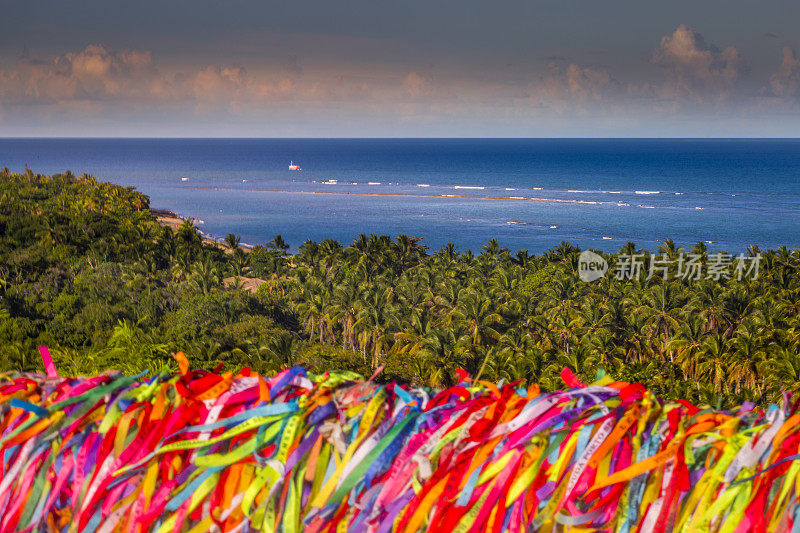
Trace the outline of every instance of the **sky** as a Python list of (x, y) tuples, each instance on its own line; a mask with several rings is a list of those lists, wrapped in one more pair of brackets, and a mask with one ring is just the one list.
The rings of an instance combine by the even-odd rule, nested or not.
[(800, 137), (800, 1), (676, 0), (658, 2), (619, 0), (278, 0), (140, 0), (136, 2), (48, 0), (0, 1), (0, 136), (289, 137)]

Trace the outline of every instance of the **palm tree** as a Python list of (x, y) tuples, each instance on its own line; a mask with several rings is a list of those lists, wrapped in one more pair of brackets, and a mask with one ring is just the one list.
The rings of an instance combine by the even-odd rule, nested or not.
[(635, 243), (631, 241), (627, 241), (619, 251), (618, 253), (621, 255), (631, 256), (635, 254), (637, 250)]
[(189, 254), (183, 254), (176, 257), (171, 266), (172, 277), (177, 281), (183, 281), (188, 277), (192, 270), (192, 263)]
[(349, 278), (334, 289), (333, 297), (334, 303), (334, 317), (342, 325), (342, 337), (343, 349), (355, 349), (356, 334), (354, 327), (357, 320), (360, 303), (360, 289), (357, 282), (354, 278)]
[(310, 338), (314, 338), (315, 333), (315, 329), (318, 331), (320, 343), (325, 343), (325, 318), (327, 313), (329, 296), (327, 290), (316, 281), (312, 280), (302, 286), (301, 300), (297, 307), (299, 311), (310, 331)]
[(762, 337), (762, 328), (742, 326), (736, 337), (732, 342), (733, 349), (729, 365), (730, 373), (729, 378), (737, 382), (737, 393), (745, 386), (760, 393), (761, 389), (760, 383), (762, 378), (760, 371), (761, 363), (766, 360), (767, 354)]
[(645, 323), (649, 326), (651, 337), (660, 339), (662, 346), (660, 350), (662, 357), (677, 327), (679, 318), (687, 299), (680, 295), (676, 284), (666, 284), (662, 283), (651, 288), (645, 295), (643, 304), (636, 310), (645, 317)]
[(765, 382), (766, 386), (772, 391), (772, 396), (766, 400), (773, 403), (780, 395), (783, 390), (794, 392), (800, 392), (800, 355), (795, 347), (783, 345), (773, 345), (770, 350), (772, 357), (760, 361), (760, 373), (766, 377)]
[(705, 322), (701, 316), (693, 314), (686, 317), (681, 323), (675, 335), (669, 343), (667, 349), (674, 354), (674, 358), (676, 362), (680, 366), (687, 377), (691, 380), (699, 383), (698, 353), (701, 349), (705, 340), (707, 330)]
[(13, 343), (2, 347), (2, 353), (5, 365), (8, 365), (8, 369), (12, 369), (19, 372), (36, 372), (39, 368), (39, 357), (32, 348), (20, 343)]
[(703, 260), (707, 260), (707, 253), (708, 251), (706, 243), (702, 241), (698, 241), (692, 248), (691, 253), (697, 255), (701, 256)]
[(561, 241), (561, 243), (550, 251), (548, 254), (555, 259), (566, 262), (568, 260), (574, 255), (580, 251), (578, 247), (571, 244), (565, 241)]
[(393, 303), (394, 296), (392, 288), (372, 289), (367, 292), (353, 327), (358, 333), (362, 350), (365, 356), (370, 351), (372, 355), (370, 366), (374, 369), (378, 367), (383, 356), (389, 351), (393, 338), (392, 332), (397, 323), (397, 317)]
[(266, 344), (264, 352), (270, 356), (274, 364), (280, 369), (289, 368), (295, 365), (295, 360), (294, 337), (288, 332), (281, 332), (281, 334), (274, 337)]
[(487, 244), (483, 246), (484, 252), (493, 259), (493, 260), (497, 258), (500, 253), (501, 249), (497, 240), (492, 237)]
[(524, 268), (527, 267), (531, 257), (527, 249), (522, 250), (518, 250), (514, 257), (511, 259), (514, 263)]
[(284, 241), (281, 235), (275, 235), (272, 240), (267, 243), (267, 248), (279, 251), (280, 255), (283, 256), (287, 255), (287, 252), (290, 247), (290, 245)]
[(308, 267), (311, 271), (312, 275), (318, 276), (320, 272), (320, 268), (319, 262), (321, 255), (321, 248), (316, 242), (309, 240), (305, 240), (298, 250), (298, 254), (294, 257), (302, 264)]
[(519, 277), (514, 273), (506, 269), (498, 268), (489, 283), (489, 292), (496, 301), (504, 302), (510, 300), (517, 292), (517, 288), (519, 281)]
[[(249, 256), (241, 252), (239, 248), (231, 261), (230, 266), (234, 276), (243, 276), (245, 275), (249, 265)], [(279, 268), (275, 269), (276, 276)]]
[(470, 292), (460, 300), (458, 306), (451, 312), (450, 321), (461, 322), (466, 330), (471, 344), (482, 346), (496, 343), (501, 335), (496, 328), (502, 323), (502, 317), (494, 311), (492, 301), (475, 292)]
[(723, 335), (715, 334), (706, 339), (701, 350), (699, 367), (700, 375), (709, 382), (717, 393), (721, 393), (723, 389), (727, 392), (729, 390), (728, 383), (729, 374), (727, 366), (727, 362), (729, 359), (729, 342)]
[(202, 245), (202, 239), (194, 225), (192, 218), (185, 218), (176, 231), (176, 238), (179, 246), (188, 256), (191, 259), (198, 253)]
[(446, 262), (446, 266), (448, 266), (457, 260), (458, 256), (457, 246), (451, 242), (447, 242), (434, 256), (435, 259), (442, 258)]
[(152, 335), (145, 332), (140, 327), (141, 321), (134, 323), (124, 320), (119, 320), (107, 344), (108, 354), (113, 358), (129, 373), (139, 372), (143, 368), (147, 368), (157, 373), (168, 369), (172, 362), (167, 358), (168, 350), (167, 344), (157, 342)]
[(609, 331), (605, 329), (600, 329), (596, 334), (588, 337), (584, 337), (583, 344), (588, 352), (585, 362), (587, 367), (611, 373), (616, 374), (622, 365), (626, 356), (624, 348), (616, 346), (614, 343), (613, 337)]
[(674, 259), (680, 254), (684, 252), (684, 248), (678, 247), (675, 243), (672, 238), (666, 238), (663, 242), (658, 249), (659, 253), (666, 255), (670, 259)]
[(399, 272), (403, 272), (412, 266), (418, 264), (420, 260), (421, 253), (424, 249), (418, 243), (422, 239), (402, 234), (397, 237), (396, 246), (396, 251), (394, 261), (398, 266)]
[(240, 244), (241, 238), (233, 233), (226, 234), (225, 240), (228, 247), (234, 253), (240, 249)]
[(724, 333), (728, 338), (732, 337), (735, 330), (739, 326), (750, 311), (753, 304), (751, 299), (744, 288), (737, 287), (723, 294), (722, 309), (722, 316), (727, 324), (727, 328)]
[(337, 241), (330, 239), (326, 239), (320, 243), (320, 253), (324, 259), (324, 263), (326, 270), (330, 270), (338, 257), (342, 250), (341, 244)]
[(455, 330), (451, 328), (444, 329), (433, 329), (425, 336), (417, 353), (417, 360), (421, 359), (430, 363), (425, 367), (435, 369), (435, 376), (432, 376), (433, 385), (440, 386), (447, 386), (455, 384), (455, 369), (463, 367), (463, 362), (458, 360), (456, 356), (456, 346), (457, 342)]
[(205, 256), (193, 264), (188, 280), (190, 287), (206, 295), (219, 285), (220, 281), (219, 269), (209, 256)]

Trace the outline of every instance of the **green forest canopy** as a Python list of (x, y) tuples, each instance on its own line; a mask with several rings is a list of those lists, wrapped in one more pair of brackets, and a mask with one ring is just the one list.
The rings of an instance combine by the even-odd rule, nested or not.
[[(433, 386), (453, 384), (459, 367), (484, 380), (535, 381), (550, 389), (561, 387), (559, 373), (567, 366), (588, 382), (604, 371), (620, 381), (640, 381), (661, 395), (717, 405), (730, 405), (749, 400), (763, 404), (776, 400), (783, 392), (800, 390), (800, 251), (749, 249), (750, 256), (762, 255), (758, 278), (684, 279), (674, 274), (674, 266), (649, 277), (646, 269), (635, 279), (618, 280), (611, 274), (589, 284), (578, 279), (578, 248), (566, 242), (541, 255), (509, 251), (490, 240), (481, 254), (461, 253), (451, 244), (429, 251), (418, 238), (360, 235), (346, 247), (332, 239), (303, 243), (294, 256), (280, 237), (247, 253), (232, 234), (224, 247), (205, 242), (189, 218), (175, 231), (159, 225), (145, 194), (87, 176), (14, 174), (5, 169), (0, 174), (0, 370), (41, 371), (36, 345), (49, 345), (59, 370), (72, 374), (94, 374), (113, 367), (127, 372), (176, 370), (171, 354), (182, 349), (194, 366), (239, 368), (245, 366), (268, 374), (299, 363), (314, 370), (347, 369), (368, 375), (382, 365), (380, 377)], [(647, 253), (628, 242), (617, 254), (600, 254), (611, 264), (624, 254)], [(666, 239), (658, 253), (675, 260), (684, 250)], [(254, 293), (243, 289), (242, 277), (265, 279)], [(712, 260), (702, 242), (691, 249), (705, 266)]]

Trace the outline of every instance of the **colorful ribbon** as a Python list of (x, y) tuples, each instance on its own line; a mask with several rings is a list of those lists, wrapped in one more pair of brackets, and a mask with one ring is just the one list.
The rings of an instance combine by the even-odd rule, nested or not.
[(583, 386), (569, 371), (564, 373), (568, 390), (542, 394), (536, 385), (474, 383), (467, 375), (459, 385), (442, 391), (377, 384), (346, 372), (312, 376), (299, 366), (267, 379), (244, 369), (235, 375), (192, 370), (180, 353), (181, 373), (147, 378), (111, 373), (88, 378), (64, 378), (48, 367), (48, 375), (14, 374), (0, 375), (0, 531), (162, 532), (195, 531), (375, 532), (578, 531), (727, 531), (800, 531), (800, 413), (796, 404), (772, 405), (765, 412), (749, 405), (725, 413), (658, 398), (641, 386), (605, 379)]

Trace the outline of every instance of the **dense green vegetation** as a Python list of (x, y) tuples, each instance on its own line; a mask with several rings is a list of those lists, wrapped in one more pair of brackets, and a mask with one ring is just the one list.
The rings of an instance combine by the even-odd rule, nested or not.
[[(758, 279), (689, 280), (659, 275), (621, 281), (609, 276), (588, 284), (577, 279), (579, 249), (565, 242), (543, 255), (512, 254), (492, 240), (479, 255), (458, 252), (452, 244), (432, 252), (413, 237), (360, 236), (347, 247), (334, 240), (302, 243), (296, 255), (287, 256), (288, 245), (278, 236), (267, 246), (245, 252), (232, 234), (224, 247), (205, 243), (189, 219), (175, 232), (157, 223), (146, 196), (131, 189), (100, 182), (90, 176), (13, 174), (4, 169), (0, 177), (0, 370), (41, 370), (36, 345), (50, 345), (58, 367), (65, 373), (96, 373), (113, 366), (129, 372), (175, 368), (170, 353), (182, 349), (196, 366), (251, 367), (266, 374), (297, 363), (319, 371), (345, 367), (368, 375), (383, 365), (382, 379), (399, 379), (433, 386), (451, 384), (459, 367), (485, 380), (534, 380), (551, 389), (560, 385), (559, 372), (567, 366), (589, 382), (602, 370), (621, 380), (640, 381), (661, 394), (724, 406), (748, 400), (764, 403), (776, 399), (783, 390), (800, 391), (800, 251), (764, 251)], [(226, 284), (224, 278), (248, 276), (266, 280), (254, 294), (243, 289), (239, 280)], [(659, 251), (673, 258), (682, 251), (668, 239)], [(618, 253), (633, 253), (636, 247), (631, 242)], [(692, 250), (708, 260), (703, 244)]]

